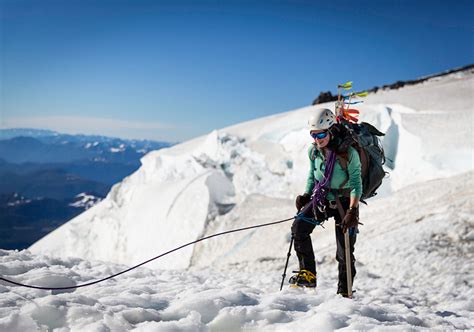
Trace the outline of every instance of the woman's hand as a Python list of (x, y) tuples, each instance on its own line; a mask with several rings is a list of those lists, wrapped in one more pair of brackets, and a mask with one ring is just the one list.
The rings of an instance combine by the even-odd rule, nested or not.
[(302, 207), (304, 207), (311, 199), (311, 198), (310, 194), (306, 193), (302, 195), (299, 195), (296, 197), (295, 204), (298, 211), (300, 211)]
[(344, 218), (342, 222), (343, 232), (344, 234), (349, 228), (353, 227), (357, 227), (358, 225), (363, 223), (359, 223), (359, 208), (357, 207), (352, 207), (347, 210)]

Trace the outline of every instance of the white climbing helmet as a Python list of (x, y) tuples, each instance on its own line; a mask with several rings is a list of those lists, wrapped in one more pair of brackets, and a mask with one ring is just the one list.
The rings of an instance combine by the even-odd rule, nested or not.
[(331, 110), (324, 108), (320, 108), (322, 109), (318, 109), (314, 110), (309, 118), (308, 122), (310, 131), (317, 130), (324, 130), (329, 129), (332, 125), (336, 123), (336, 119), (334, 114)]

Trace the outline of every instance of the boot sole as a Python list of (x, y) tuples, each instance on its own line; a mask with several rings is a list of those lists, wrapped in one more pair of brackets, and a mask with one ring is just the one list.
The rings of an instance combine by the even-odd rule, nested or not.
[(293, 289), (298, 288), (311, 289), (315, 289), (318, 287), (314, 286), (307, 286), (292, 284), (289, 285), (290, 288), (295, 288)]

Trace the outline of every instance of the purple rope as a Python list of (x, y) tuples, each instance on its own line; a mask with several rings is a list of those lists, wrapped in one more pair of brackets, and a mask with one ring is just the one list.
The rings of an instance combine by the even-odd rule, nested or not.
[(329, 155), (326, 162), (324, 175), (322, 181), (318, 182), (314, 187), (312, 197), (313, 209), (317, 209), (317, 206), (324, 206), (325, 204), (326, 197), (329, 191), (328, 188), (329, 187), (335, 163), (336, 158), (336, 154), (334, 151), (330, 151)]

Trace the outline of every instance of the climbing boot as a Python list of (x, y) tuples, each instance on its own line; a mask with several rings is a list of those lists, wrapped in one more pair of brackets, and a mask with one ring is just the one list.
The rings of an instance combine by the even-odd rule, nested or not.
[(293, 273), (297, 273), (291, 277), (290, 276), (289, 282), (291, 287), (302, 287), (315, 288), (317, 285), (317, 279), (316, 274), (315, 274), (310, 271), (306, 270), (303, 270), (299, 271), (293, 271)]

